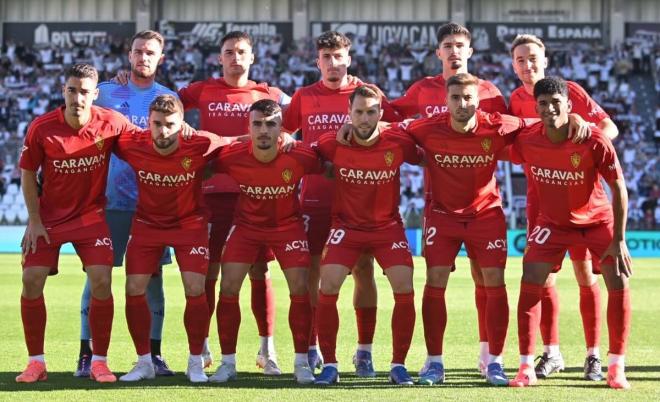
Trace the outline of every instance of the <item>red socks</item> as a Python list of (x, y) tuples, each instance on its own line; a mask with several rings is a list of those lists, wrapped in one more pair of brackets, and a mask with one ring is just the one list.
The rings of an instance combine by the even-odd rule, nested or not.
[(426, 285), (423, 296), (422, 307), (422, 314), (425, 338), (428, 355), (441, 355), (443, 348), (443, 339), (447, 321), (447, 312), (445, 300), (445, 288), (438, 288)]
[(594, 282), (591, 286), (580, 286), (580, 311), (582, 319), (585, 338), (587, 348), (598, 346), (600, 337), (601, 314), (600, 289), (598, 282)]
[(540, 330), (544, 345), (559, 345), (559, 300), (555, 285), (551, 287), (544, 287), (542, 293), (541, 315)]
[(126, 301), (125, 312), (129, 331), (138, 355), (144, 355), (151, 352), (150, 339), (151, 315), (146, 297), (143, 293), (142, 295), (132, 296), (126, 295)]
[(543, 286), (522, 282), (519, 295), (517, 316), (518, 318), (518, 327), (519, 349), (520, 355), (534, 355), (536, 331), (540, 323), (542, 291), (543, 293)]
[(394, 293), (394, 300), (395, 302), (391, 320), (393, 354), (392, 363), (397, 364), (404, 364), (412, 339), (415, 323), (414, 293)]
[(202, 353), (204, 341), (209, 324), (209, 315), (206, 296), (204, 294), (196, 296), (186, 296), (186, 305), (184, 313), (184, 324), (188, 339), (190, 355), (199, 355)]
[(295, 353), (307, 353), (308, 349), (308, 341), (309, 337), (312, 312), (310, 298), (308, 293), (301, 295), (290, 295), (289, 324), (292, 334)]
[(609, 353), (619, 355), (624, 355), (626, 351), (627, 340), (630, 332), (631, 322), (631, 305), (629, 288), (608, 291), (608, 296), (607, 317), (609, 337)]
[(22, 320), (26, 345), (30, 356), (40, 355), (44, 354), (44, 345), (45, 331), (47, 316), (44, 298), (42, 294), (38, 299), (27, 299), (21, 296), (21, 316)]
[(485, 289), (487, 296), (486, 317), (486, 323), (489, 346), (489, 354), (497, 356), (502, 354), (507, 332), (509, 317), (509, 311), (506, 287), (501, 285), (500, 287), (486, 287)]
[(114, 304), (113, 297), (111, 296), (104, 300), (97, 299), (92, 296), (91, 301), (91, 305), (89, 313), (89, 322), (92, 338), (92, 346), (93, 354), (99, 356), (107, 356), (111, 335), (112, 325), (114, 313)]
[(319, 344), (325, 363), (336, 363), (336, 342), (339, 325), (339, 318), (337, 306), (338, 295), (326, 295), (319, 291), (316, 309)]
[(225, 296), (220, 294), (216, 312), (217, 326), (220, 340), (221, 352), (223, 354), (235, 354), (239, 327), (240, 327), (241, 315), (239, 301), (239, 296)]
[(358, 336), (358, 344), (362, 344), (364, 345), (373, 343), (373, 339), (375, 331), (377, 311), (377, 307), (365, 307), (363, 308), (355, 308)]
[(310, 331), (308, 339), (308, 346), (316, 346), (317, 344), (318, 333), (319, 331), (317, 323), (317, 319), (318, 301), (317, 302), (317, 306), (311, 306), (311, 316)]
[(275, 306), (274, 293), (271, 279), (259, 280), (251, 279), (251, 307), (257, 324), (259, 335), (264, 337), (274, 335), (274, 330)]
[(205, 285), (205, 296), (208, 310), (209, 314), (209, 324), (205, 332), (206, 337), (210, 336), (209, 335), (210, 318), (212, 317), (216, 307), (216, 303), (215, 296), (216, 292), (215, 287), (216, 287), (217, 279), (211, 280), (206, 280)]
[(479, 338), (479, 342), (488, 342), (488, 332), (486, 320), (487, 308), (487, 296), (486, 287), (479, 285), (475, 285), (475, 303), (477, 310), (478, 326)]

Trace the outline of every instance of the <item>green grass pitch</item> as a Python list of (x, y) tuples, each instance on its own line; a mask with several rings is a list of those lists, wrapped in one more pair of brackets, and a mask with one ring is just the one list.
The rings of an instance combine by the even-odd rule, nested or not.
[[(272, 270), (277, 298), (276, 345), (280, 364), (285, 374), (278, 378), (266, 378), (255, 369), (254, 360), (258, 347), (258, 336), (249, 304), (249, 280), (241, 295), (242, 319), (238, 348), (239, 380), (226, 385), (190, 385), (183, 374), (187, 360), (187, 345), (182, 321), (184, 298), (178, 272), (174, 266), (168, 266), (165, 273), (166, 313), (163, 346), (163, 353), (178, 376), (133, 384), (98, 384), (73, 377), (79, 345), (79, 301), (83, 283), (79, 260), (74, 256), (61, 256), (59, 276), (49, 278), (46, 288), (48, 315), (46, 346), (49, 381), (36, 384), (16, 384), (13, 379), (26, 363), (26, 350), (24, 345), (19, 308), (20, 282), (20, 255), (0, 255), (0, 400), (164, 400), (262, 400), (266, 398), (274, 400), (434, 400), (441, 399), (464, 400), (638, 400), (643, 401), (660, 400), (660, 339), (658, 327), (660, 320), (660, 258), (635, 260), (635, 275), (631, 282), (633, 305), (633, 323), (627, 358), (627, 372), (633, 388), (629, 391), (615, 391), (607, 388), (605, 382), (593, 383), (581, 380), (584, 344), (578, 305), (578, 288), (567, 262), (558, 283), (561, 306), (560, 325), (561, 347), (568, 369), (530, 389), (490, 388), (476, 373), (478, 347), (473, 288), (466, 259), (460, 257), (457, 272), (452, 275), (447, 293), (449, 318), (445, 342), (446, 385), (429, 388), (418, 386), (403, 388), (388, 385), (387, 376), (391, 354), (390, 317), (393, 302), (388, 283), (378, 269), (379, 302), (378, 323), (374, 345), (374, 362), (379, 375), (374, 379), (359, 379), (352, 375), (351, 357), (356, 343), (355, 319), (351, 301), (352, 281), (347, 279), (339, 301), (341, 323), (338, 343), (341, 383), (333, 388), (299, 387), (292, 379), (292, 341), (287, 322), (288, 300), (286, 286), (280, 270), (273, 264)], [(119, 375), (128, 371), (136, 359), (124, 318), (123, 270), (117, 269), (114, 276), (115, 318), (109, 354), (110, 367)], [(511, 315), (505, 358), (508, 376), (514, 376), (518, 365), (516, 311), (521, 265), (520, 258), (510, 258), (507, 279)], [(407, 359), (407, 367), (416, 376), (425, 356), (421, 314), (421, 297), (423, 289), (425, 265), (421, 258), (415, 258), (415, 278), (417, 321), (413, 343)], [(213, 317), (211, 341), (215, 358), (219, 358), (219, 346)], [(602, 354), (607, 352), (607, 329), (604, 321), (601, 336)], [(606, 292), (602, 291), (603, 311), (606, 306)], [(540, 337), (537, 352), (541, 350)]]

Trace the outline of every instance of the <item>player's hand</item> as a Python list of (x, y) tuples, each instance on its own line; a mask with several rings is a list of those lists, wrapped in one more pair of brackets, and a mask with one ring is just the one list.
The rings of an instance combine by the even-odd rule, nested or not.
[(27, 255), (30, 251), (33, 255), (36, 251), (38, 238), (43, 237), (47, 244), (50, 244), (50, 240), (47, 232), (44, 226), (40, 220), (36, 220), (30, 219), (27, 226), (21, 243), (21, 247), (23, 255)]
[(182, 125), (181, 131), (180, 133), (181, 137), (185, 140), (188, 140), (197, 135), (197, 131), (189, 125), (184, 121)]
[(356, 86), (362, 83), (362, 81), (357, 77), (349, 74), (348, 76), (347, 74), (347, 84), (350, 86)]
[(601, 264), (610, 255), (614, 261), (615, 271), (617, 276), (623, 275), (626, 277), (632, 276), (632, 262), (630, 254), (624, 239), (622, 240), (613, 240), (601, 257)]
[(117, 75), (113, 78), (110, 80), (124, 86), (128, 84), (130, 77), (130, 71), (122, 69), (121, 69), (117, 71)]
[(353, 132), (353, 127), (351, 123), (344, 123), (337, 132), (336, 139), (340, 144), (350, 146), (350, 142), (352, 138), (353, 135), (352, 130)]
[(284, 132), (283, 131), (280, 135), (281, 142), (280, 143), (280, 150), (281, 150), (285, 153), (289, 152), (297, 146), (296, 140), (295, 139), (291, 134)]
[(568, 138), (573, 140), (572, 141), (577, 144), (580, 144), (587, 140), (591, 137), (591, 124), (583, 119), (580, 115), (573, 113), (569, 114), (569, 129)]
[[(381, 132), (390, 128), (392, 124), (390, 122), (380, 121), (377, 124), (378, 130), (381, 131)], [(412, 121), (412, 119), (408, 119), (411, 121)]]

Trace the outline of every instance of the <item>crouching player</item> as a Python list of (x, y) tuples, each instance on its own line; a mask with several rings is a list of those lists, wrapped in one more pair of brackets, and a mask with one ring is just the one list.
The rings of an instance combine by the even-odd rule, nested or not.
[(249, 116), (250, 141), (224, 148), (215, 162), (215, 173), (228, 173), (238, 184), (240, 192), (233, 225), (229, 232), (221, 258), (221, 273), (220, 294), (217, 315), (222, 361), (215, 374), (209, 378), (213, 382), (226, 382), (236, 378), (236, 346), (241, 317), (239, 302), (239, 292), (251, 265), (255, 264), (258, 253), (268, 247), (273, 251), (284, 273), (290, 292), (289, 324), (292, 332), (295, 352), (294, 377), (299, 383), (306, 384), (313, 382), (314, 377), (307, 358), (308, 344), (311, 322), (311, 307), (307, 281), (310, 261), (308, 244), (300, 211), (297, 190), (300, 179), (307, 174), (319, 174), (323, 169), (315, 153), (309, 148), (298, 147), (288, 153), (280, 153), (278, 145), (282, 122), (281, 108), (275, 101), (263, 99), (252, 104)]
[(184, 319), (190, 353), (186, 374), (191, 382), (207, 382), (208, 378), (203, 371), (202, 351), (209, 315), (205, 293), (205, 277), (208, 266), (208, 250), (207, 219), (200, 205), (202, 188), (203, 171), (208, 161), (217, 155), (220, 146), (226, 143), (221, 137), (201, 132), (189, 140), (181, 140), (180, 135), (183, 125), (183, 106), (174, 95), (160, 95), (151, 103), (149, 111), (149, 129), (134, 135), (121, 136), (115, 148), (116, 154), (127, 162), (136, 172), (138, 188), (138, 204), (127, 249), (126, 312), (127, 324), (138, 355), (138, 362), (129, 373), (121, 377), (120, 381), (136, 381), (155, 378), (155, 372), (151, 357), (150, 334), (151, 316), (145, 293), (151, 276), (159, 270), (159, 262), (165, 247), (170, 246), (174, 248), (183, 283), (186, 300)]
[[(601, 269), (608, 291), (607, 315), (609, 338), (609, 364), (607, 382), (611, 388), (630, 388), (624, 373), (624, 355), (631, 324), (631, 307), (627, 279), (632, 273), (632, 264), (625, 240), (625, 230), (627, 210), (627, 190), (614, 147), (601, 130), (593, 128), (591, 138), (580, 145), (568, 141), (568, 113), (570, 106), (567, 83), (560, 78), (548, 77), (540, 80), (533, 86), (537, 112), (542, 121), (523, 130), (516, 138), (511, 151), (511, 161), (528, 164), (539, 198), (539, 213), (535, 226), (528, 235), (526, 252), (523, 261), (523, 274), (518, 305), (518, 331), (521, 360), (519, 372), (509, 385), (518, 387), (536, 384), (537, 378), (533, 366), (535, 337), (541, 316), (541, 302), (544, 283), (554, 266), (561, 263), (568, 248), (574, 246), (584, 246), (601, 261)], [(600, 179), (606, 180), (612, 192), (612, 203), (609, 202)]]
[(339, 316), (337, 308), (338, 293), (347, 275), (363, 253), (373, 254), (385, 273), (392, 287), (395, 302), (392, 317), (392, 341), (393, 353), (390, 379), (393, 383), (412, 385), (413, 381), (404, 365), (413, 334), (415, 319), (413, 284), (413, 262), (398, 209), (400, 199), (399, 167), (405, 162), (416, 164), (421, 162), (423, 154), (410, 137), (396, 129), (379, 130), (378, 123), (383, 113), (379, 91), (368, 85), (356, 87), (349, 99), (349, 110), (354, 132), (352, 146), (341, 145), (336, 141), (334, 132), (322, 135), (315, 147), (323, 158), (333, 163), (336, 186), (332, 211), (333, 223), (322, 254), (320, 288), (316, 312), (320, 346), (325, 362), (322, 372), (317, 376), (315, 384), (328, 385), (339, 381), (335, 350), (339, 325)]

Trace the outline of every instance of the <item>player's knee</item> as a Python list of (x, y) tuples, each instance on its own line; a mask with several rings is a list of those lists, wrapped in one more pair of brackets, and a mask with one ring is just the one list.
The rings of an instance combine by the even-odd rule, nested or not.
[(228, 279), (230, 278), (223, 277), (220, 284), (220, 294), (227, 296), (238, 296), (240, 289), (240, 283), (239, 281)]
[(556, 284), (556, 277), (557, 277), (556, 273), (550, 273), (546, 279), (544, 286), (546, 288), (554, 287)]
[(23, 290), (23, 296), (29, 299), (32, 299), (40, 296), (42, 292), (43, 288), (43, 281), (40, 276), (33, 273), (28, 270), (24, 270), (22, 278)]
[(494, 287), (502, 286), (505, 284), (504, 271), (503, 269), (495, 268), (488, 269), (484, 269), (482, 272), (483, 278), (483, 286)]
[(628, 287), (628, 278), (623, 275), (617, 275), (614, 266), (609, 265), (607, 266), (602, 266), (602, 275), (608, 291), (615, 290), (620, 290)]
[(450, 270), (443, 268), (427, 268), (427, 273), (426, 277), (427, 277), (426, 283), (431, 286), (436, 287), (446, 287), (449, 275)]
[(185, 295), (190, 297), (194, 297), (202, 295), (205, 291), (205, 286), (204, 282), (196, 281), (192, 283), (188, 283), (184, 284), (184, 291)]
[(126, 294), (130, 296), (136, 296), (144, 294), (146, 289), (144, 285), (128, 278), (127, 277), (125, 288)]

